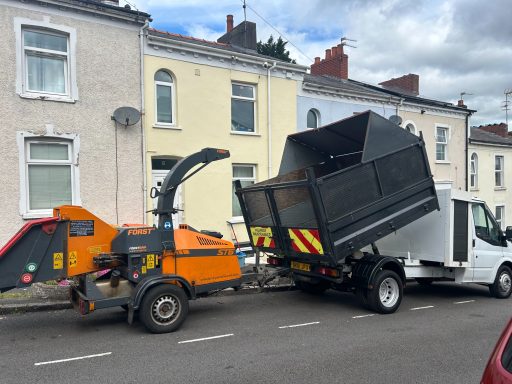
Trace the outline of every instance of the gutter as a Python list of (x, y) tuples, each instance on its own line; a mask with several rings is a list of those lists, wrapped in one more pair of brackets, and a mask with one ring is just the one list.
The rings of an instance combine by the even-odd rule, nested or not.
[(145, 112), (145, 104), (144, 61), (144, 32), (149, 26), (149, 20), (146, 20), (145, 24), (141, 27), (139, 33), (140, 55), (140, 82), (141, 104), (141, 145), (142, 167), (142, 176), (143, 182), (142, 186), (143, 196), (143, 206), (142, 219), (143, 224), (146, 224), (147, 200), (147, 186), (146, 153), (147, 153), (146, 146), (146, 139), (144, 126)]

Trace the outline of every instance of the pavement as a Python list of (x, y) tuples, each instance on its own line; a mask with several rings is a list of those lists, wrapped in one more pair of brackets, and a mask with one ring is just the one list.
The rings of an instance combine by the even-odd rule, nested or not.
[[(7, 314), (40, 311), (46, 311), (68, 309), (73, 307), (69, 299), (70, 286), (49, 285), (41, 283), (35, 283), (28, 288), (14, 289), (0, 295), (0, 315), (5, 315)], [(235, 290), (231, 288), (212, 293), (211, 296), (225, 296), (251, 294), (269, 291), (278, 291), (295, 289), (292, 282), (289, 278), (280, 277), (263, 287), (258, 286), (256, 283), (245, 284), (239, 289)], [(251, 269), (251, 264), (242, 269), (244, 270)]]

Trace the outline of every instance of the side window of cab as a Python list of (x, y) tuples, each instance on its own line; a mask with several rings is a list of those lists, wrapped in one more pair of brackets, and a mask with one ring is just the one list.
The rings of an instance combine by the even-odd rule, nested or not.
[(506, 243), (504, 244), (502, 231), (497, 223), (484, 204), (478, 203), (473, 203), (472, 210), (476, 236), (482, 240), (492, 245), (501, 246), (506, 246)]

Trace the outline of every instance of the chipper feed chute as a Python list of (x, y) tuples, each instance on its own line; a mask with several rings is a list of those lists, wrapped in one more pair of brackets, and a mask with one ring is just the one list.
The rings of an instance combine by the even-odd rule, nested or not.
[(0, 251), (0, 293), (15, 288), (26, 287), (36, 282), (42, 282), (50, 280), (57, 280), (86, 273), (97, 271), (101, 269), (93, 262), (93, 258), (102, 253), (110, 251), (110, 243), (117, 234), (117, 230), (81, 207), (69, 206), (63, 206), (54, 210), (55, 217), (29, 221), (11, 239)]

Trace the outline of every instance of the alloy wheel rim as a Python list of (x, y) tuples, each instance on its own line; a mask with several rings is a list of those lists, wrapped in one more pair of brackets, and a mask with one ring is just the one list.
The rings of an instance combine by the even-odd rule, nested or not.
[(389, 277), (384, 279), (380, 285), (379, 289), (379, 293), (380, 301), (384, 307), (389, 308), (393, 307), (397, 302), (399, 298), (399, 287), (397, 281), (394, 279)]
[(501, 290), (501, 291), (506, 293), (509, 292), (512, 286), (512, 282), (511, 277), (508, 273), (505, 272), (501, 274), (499, 280), (499, 286)]
[(161, 325), (167, 325), (175, 321), (179, 314), (180, 310), (180, 306), (178, 301), (175, 296), (169, 295), (164, 295), (157, 298), (154, 302), (152, 306), (152, 314), (153, 320), (157, 323)]

